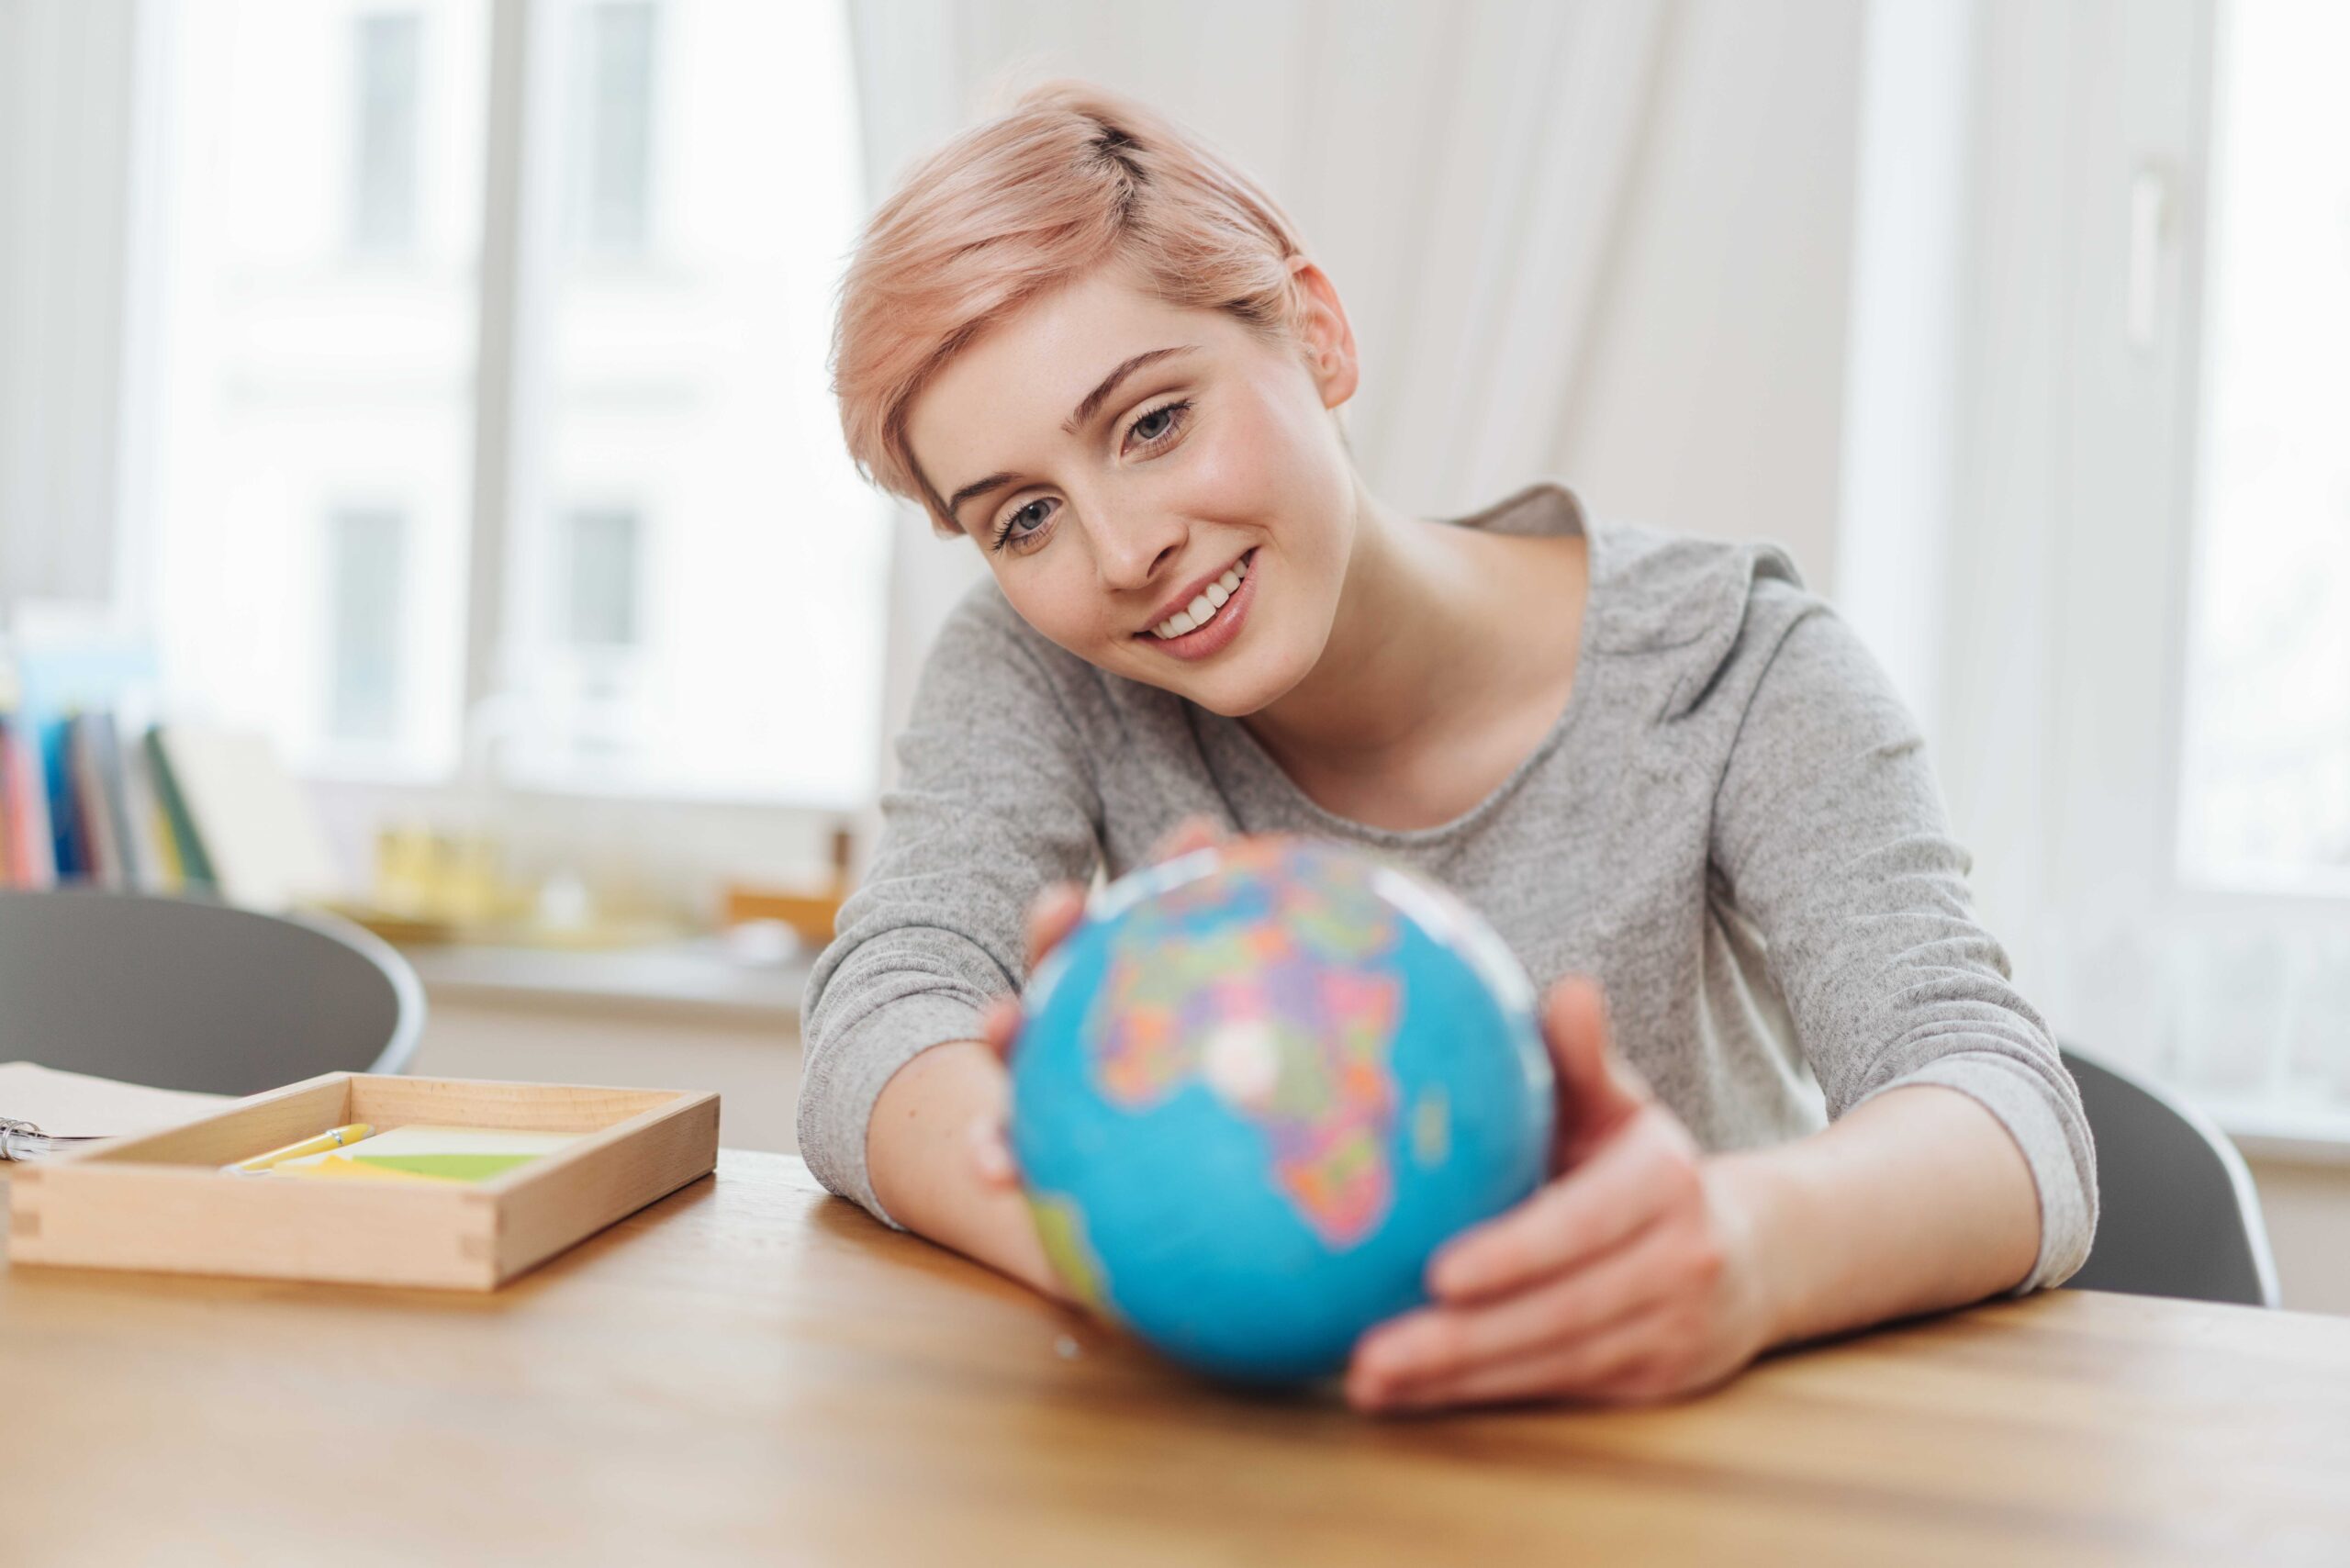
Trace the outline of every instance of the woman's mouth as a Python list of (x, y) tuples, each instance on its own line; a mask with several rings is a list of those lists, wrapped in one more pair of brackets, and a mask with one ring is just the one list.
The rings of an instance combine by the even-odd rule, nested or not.
[(1200, 659), (1219, 651), (1237, 635), (1255, 594), (1254, 547), (1182, 610), (1156, 627), (1136, 634), (1137, 639), (1174, 656), (1185, 659)]

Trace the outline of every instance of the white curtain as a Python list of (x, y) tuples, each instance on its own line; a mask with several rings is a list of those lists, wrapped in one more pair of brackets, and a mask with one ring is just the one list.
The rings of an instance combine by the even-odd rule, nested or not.
[(1365, 385), (1347, 417), (1368, 481), (1393, 504), (1422, 514), (1472, 509), (1541, 472), (1561, 472), (1668, 526), (1745, 535), (1776, 531), (1825, 571), (1835, 485), (1862, 6), (1860, 0), (1411, 0), (1371, 6), (1334, 0), (1203, 0), (1171, 11), (1058, 0), (856, 0), (860, 66), (877, 193), (913, 157), (1044, 75), (1075, 73), (1147, 99), (1239, 159), (1289, 207), (1345, 297), (1365, 354)]

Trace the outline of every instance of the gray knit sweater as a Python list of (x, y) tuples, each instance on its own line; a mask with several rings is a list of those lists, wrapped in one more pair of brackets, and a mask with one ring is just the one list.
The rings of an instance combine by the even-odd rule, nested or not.
[(2031, 1166), (2043, 1221), (2037, 1263), (2015, 1294), (2061, 1283), (2086, 1260), (2097, 1220), (2094, 1151), (2076, 1091), (2038, 1013), (2009, 985), (2006, 953), (1972, 915), (1968, 853), (1953, 839), (1917, 724), (1866, 648), (1774, 546), (1704, 541), (1588, 517), (1569, 489), (1546, 479), (1454, 524), (1510, 534), (1585, 533), (1591, 578), (1578, 668), (1566, 709), (1542, 743), (1489, 798), (1449, 824), (1405, 831), (1369, 828), (1306, 799), (1243, 726), (1164, 690), (1102, 671), (1030, 629), (990, 578), (973, 586), (941, 630), (921, 675), (870, 874), (845, 903), (805, 987), (799, 1142), (815, 1176), (894, 1226), (871, 1188), (864, 1155), (867, 1119), (887, 1080), (928, 1046), (979, 1036), (982, 1005), (1024, 982), (1024, 910), (1048, 880), (1123, 875), (1186, 814), (1203, 813), (1235, 832), (1295, 831), (1371, 846), (1441, 879), (1489, 919), (1539, 986), (1572, 971), (1597, 976), (1607, 992), (1617, 1046), (1708, 1151), (1795, 1139), (1898, 1084), (1940, 1083), (1974, 1097), (2008, 1128)]

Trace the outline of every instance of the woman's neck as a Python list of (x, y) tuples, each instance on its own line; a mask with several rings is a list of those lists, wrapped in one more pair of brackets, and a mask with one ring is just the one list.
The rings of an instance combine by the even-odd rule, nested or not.
[[(1405, 517), (1371, 497), (1358, 479), (1352, 547), (1335, 622), (1322, 655), (1307, 677), (1271, 705), (1239, 721), (1291, 775), (1376, 775), (1514, 706), (1534, 688), (1551, 686), (1557, 674), (1541, 656), (1549, 633), (1565, 622), (1572, 634), (1580, 617), (1558, 612), (1558, 582), (1528, 580), (1523, 554), (1528, 543), (1440, 521)], [(1561, 562), (1580, 568), (1580, 551)]]

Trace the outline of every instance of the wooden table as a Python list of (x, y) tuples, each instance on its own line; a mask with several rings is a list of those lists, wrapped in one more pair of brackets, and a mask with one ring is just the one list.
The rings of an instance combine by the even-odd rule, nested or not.
[(796, 1159), (726, 1151), (717, 1171), (491, 1296), (36, 1269), (0, 1272), (0, 1561), (9, 1564), (778, 1562), (1083, 1564), (1565, 1562), (2037, 1563), (2350, 1562), (2350, 1320), (2084, 1293), (1998, 1304), (1770, 1358), (1711, 1397), (1640, 1412), (1522, 1409), (1371, 1421), (1328, 1396), (1246, 1399), (1188, 1380), (1109, 1331), (823, 1194)]

